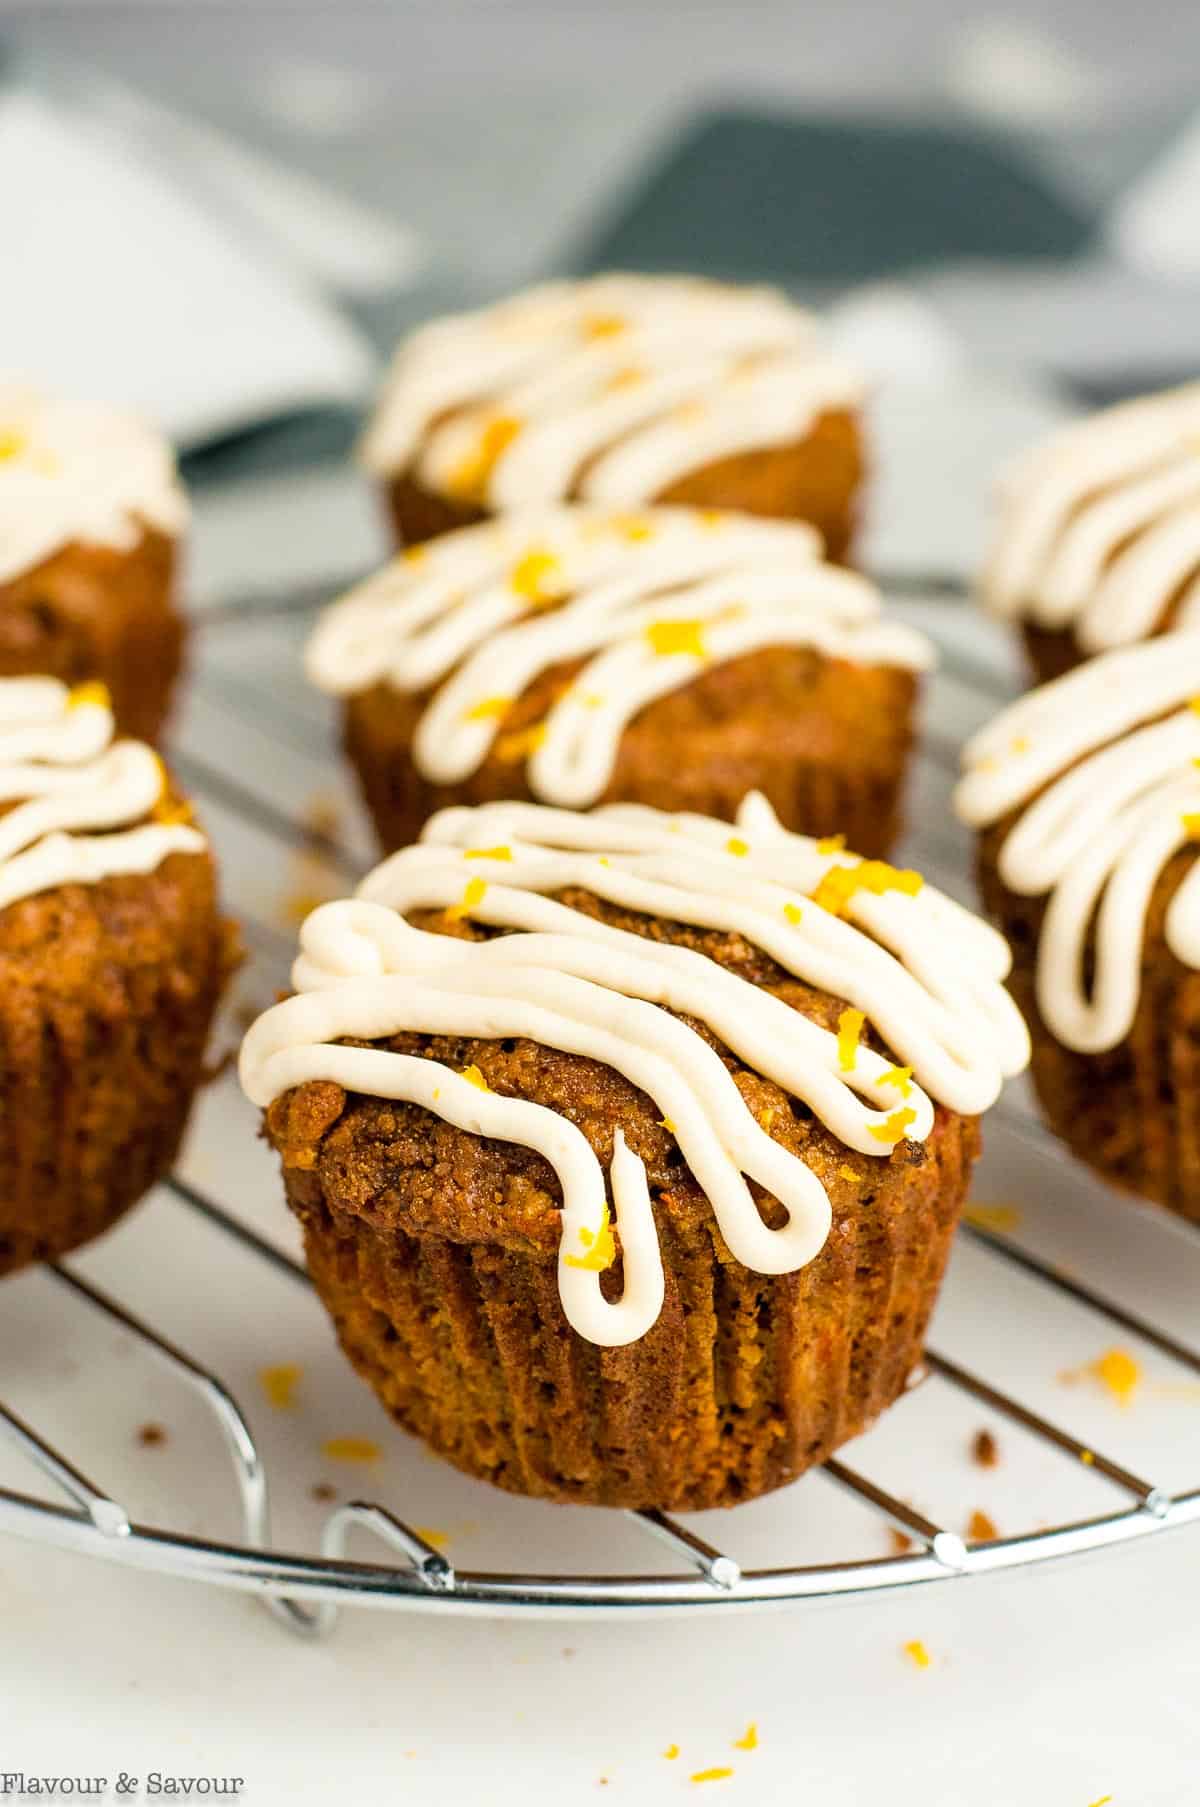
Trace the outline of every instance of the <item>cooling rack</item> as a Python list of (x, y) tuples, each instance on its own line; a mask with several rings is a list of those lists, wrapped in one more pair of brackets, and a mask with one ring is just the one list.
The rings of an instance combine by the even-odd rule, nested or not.
[[(342, 1605), (475, 1614), (610, 1612), (618, 1615), (794, 1603), (974, 1577), (1122, 1545), (1200, 1519), (1200, 1355), (1192, 1345), (1193, 1300), (1200, 1296), (1200, 1238), (1160, 1214), (1115, 1198), (1072, 1163), (1043, 1129), (1019, 1086), (996, 1111), (981, 1186), (1002, 1197), (964, 1225), (924, 1363), (906, 1395), (869, 1435), (768, 1501), (690, 1518), (558, 1508), (506, 1498), (445, 1469), (389, 1425), (339, 1357), (292, 1240), (278, 1180), (228, 1071), (205, 1096), (178, 1171), (113, 1236), (69, 1262), (9, 1281), (0, 1328), (0, 1532), (81, 1555), (255, 1595), (284, 1626), (309, 1637), (329, 1632)], [(370, 840), (338, 761), (332, 718), (299, 679), (298, 656), (316, 598), (296, 594), (232, 602), (205, 618), (172, 759), (199, 800), (250, 955), (226, 1034), (285, 985), (298, 916), (321, 897), (338, 894), (370, 861)], [(947, 605), (943, 585), (909, 584), (896, 609), (938, 638), (943, 655), (914, 782), (912, 813), (924, 826), (904, 851), (944, 888), (969, 898), (966, 846), (946, 806), (959, 744), (1012, 689), (1007, 647)], [(312, 1422), (267, 1401), (260, 1382), (285, 1346), (303, 1348), (305, 1382), (321, 1394)], [(338, 1439), (317, 1443), (321, 1429), (370, 1423), (370, 1462), (325, 1480)], [(1137, 1409), (1095, 1384), (1096, 1356), (1110, 1348), (1141, 1378)], [(985, 1476), (965, 1453), (982, 1428), (1005, 1455), (1003, 1472)], [(424, 1521), (467, 1505), (478, 1515), (448, 1536)], [(986, 1496), (1009, 1523), (965, 1522), (966, 1503)], [(171, 1441), (171, 1474), (149, 1476), (155, 1444)], [(152, 1407), (164, 1420), (129, 1436), (135, 1418)]]

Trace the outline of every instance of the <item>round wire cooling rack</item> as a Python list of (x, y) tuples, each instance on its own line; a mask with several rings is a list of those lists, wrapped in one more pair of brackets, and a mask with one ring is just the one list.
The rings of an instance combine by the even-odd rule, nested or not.
[[(973, 1544), (838, 1458), (817, 1471), (912, 1547), (905, 1553), (793, 1566), (749, 1567), (666, 1514), (650, 1510), (613, 1514), (675, 1559), (679, 1572), (594, 1574), (460, 1571), (419, 1531), (381, 1503), (350, 1499), (327, 1514), (317, 1555), (288, 1552), (273, 1546), (266, 1463), (235, 1396), (216, 1374), (100, 1289), (61, 1264), (45, 1270), (75, 1308), (96, 1314), (185, 1384), (210, 1412), (226, 1446), (240, 1506), (241, 1542), (220, 1542), (134, 1522), (123, 1506), (13, 1410), (0, 1403), (0, 1435), (58, 1488), (64, 1504), (0, 1487), (0, 1531), (138, 1569), (250, 1593), (291, 1631), (313, 1637), (329, 1632), (342, 1605), (481, 1615), (674, 1612), (795, 1602), (956, 1580), (1124, 1544), (1200, 1519), (1200, 1487), (1170, 1493), (958, 1362), (929, 1348), (923, 1371), (1032, 1437), (1045, 1460), (1085, 1466), (1122, 1501), (1116, 1509)], [(1098, 1314), (1110, 1328), (1134, 1337), (1198, 1377), (1200, 1355), (1124, 1308), (1000, 1237), (966, 1225), (964, 1235), (1047, 1290)], [(181, 1179), (169, 1182), (177, 1199), (250, 1256), (310, 1288), (304, 1269)], [(373, 1534), (400, 1562), (349, 1560), (347, 1538), (356, 1529)], [(721, 1516), (734, 1531), (738, 1510)]]
[[(279, 1183), (265, 1153), (252, 1173), (253, 1117), (228, 1076), (201, 1107), (194, 1151), (151, 1208), (79, 1260), (5, 1283), (3, 1391), (18, 1387), (21, 1410), (0, 1402), (0, 1481), (33, 1465), (50, 1485), (51, 1498), (0, 1483), (0, 1533), (139, 1570), (253, 1594), (289, 1629), (309, 1637), (330, 1631), (342, 1605), (473, 1615), (691, 1612), (862, 1596), (919, 1584), (948, 1583), (1130, 1543), (1200, 1519), (1200, 1355), (1187, 1341), (1200, 1288), (1200, 1239), (1166, 1214), (1114, 1201), (1085, 1176), (1015, 1094), (992, 1113), (1000, 1159), (985, 1151), (985, 1182), (1045, 1210), (1031, 1241), (965, 1223), (925, 1357), (923, 1380), (852, 1448), (766, 1501), (704, 1515), (704, 1532), (659, 1512), (565, 1511), (488, 1493), (511, 1535), (477, 1566), (453, 1563), (421, 1520), (433, 1486), (479, 1487), (435, 1466), (404, 1471), (405, 1511), (382, 1499), (348, 1498), (300, 1521), (304, 1473), (262, 1420), (256, 1436), (244, 1406), (250, 1334), (222, 1341), (205, 1301), (190, 1298), (175, 1234), (194, 1235), (225, 1264), (229, 1297), (253, 1299), (268, 1291), (310, 1329), (341, 1377), (306, 1271), (230, 1206), (259, 1193), (278, 1202)], [(255, 955), (253, 971), (264, 988), (286, 983), (295, 927), (281, 925), (273, 877), (302, 857), (301, 885), (336, 895), (366, 860), (305, 815), (316, 792), (342, 783), (330, 721), (296, 675), (308, 597), (282, 615), (230, 606), (198, 634), (191, 691), (171, 757), (196, 795), (222, 861), (227, 897)], [(117, 1459), (112, 1434), (127, 1369), (88, 1390), (66, 1433), (59, 1393), (20, 1389), (55, 1338), (33, 1337), (33, 1358), (17, 1325), (28, 1285), (48, 1289), (56, 1327), (125, 1349), (190, 1397), (193, 1431), (223, 1440), (241, 1527), (232, 1542), (202, 1532), (221, 1510), (199, 1511), (190, 1483), (139, 1518), (120, 1502), (126, 1483), (108, 1490), (87, 1477)], [(915, 779), (921, 830), (912, 854), (934, 882), (963, 893), (964, 848), (948, 807), (958, 745), (1004, 699), (1004, 686), (974, 646), (957, 645), (944, 609), (913, 603), (917, 624), (942, 635), (943, 663)], [(967, 1421), (989, 1420), (1019, 1452), (1007, 1500), (1017, 1533), (962, 1532), (963, 1512), (929, 1504), (946, 1481), (934, 1460), (943, 1405), (955, 1411), (960, 1453)], [(1064, 1427), (1052, 1369), (1120, 1336), (1176, 1377), (1161, 1388), (1184, 1402), (1148, 1444), (1137, 1416), (1077, 1390)], [(347, 1554), (366, 1533), (383, 1552), (368, 1562)], [(267, 1468), (289, 1539), (285, 1549), (274, 1528)], [(764, 1503), (778, 1532), (774, 1545), (760, 1536)], [(1090, 1253), (1087, 1279), (1059, 1264)], [(825, 1544), (806, 1533), (824, 1511)], [(220, 1477), (192, 1464), (211, 1494)], [(245, 1316), (270, 1325), (270, 1304)], [(189, 1221), (162, 1225), (173, 1204)]]

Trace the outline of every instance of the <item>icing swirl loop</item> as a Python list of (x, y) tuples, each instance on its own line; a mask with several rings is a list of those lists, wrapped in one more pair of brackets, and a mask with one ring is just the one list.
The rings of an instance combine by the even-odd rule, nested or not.
[[(345, 1038), (375, 1043), (404, 1031), (489, 1038), (522, 1037), (617, 1068), (654, 1100), (707, 1198), (733, 1257), (761, 1274), (791, 1273), (816, 1257), (829, 1231), (830, 1203), (818, 1176), (756, 1121), (719, 1055), (681, 1018), (696, 1017), (741, 1061), (805, 1104), (850, 1150), (882, 1158), (904, 1137), (923, 1141), (933, 1126), (933, 1099), (970, 1114), (985, 1108), (1028, 1056), (1025, 1028), (1002, 987), (1009, 951), (996, 933), (917, 879), (784, 831), (762, 797), (748, 798), (736, 826), (620, 804), (584, 816), (522, 803), (447, 810), (430, 820), (421, 843), (392, 856), (365, 879), (354, 899), (321, 907), (306, 920), (293, 976), (297, 994), (260, 1017), (243, 1042), (240, 1076), (250, 1099), (262, 1106), (311, 1079), (420, 1105), (468, 1132), (536, 1148), (556, 1171), (563, 1198), (558, 1278), (566, 1318), (583, 1337), (608, 1346), (636, 1340), (656, 1321), (664, 1297), (661, 1260), (644, 1166), (618, 1134), (610, 1174), (624, 1273), (622, 1298), (610, 1303), (600, 1289), (609, 1219), (603, 1172), (581, 1131), (548, 1107), (481, 1089), (478, 1073), (378, 1047), (344, 1047)], [(621, 909), (743, 936), (804, 982), (845, 1000), (861, 1016), (851, 1043), (696, 950), (641, 936), (569, 907), (558, 894), (579, 887)], [(410, 916), (441, 908), (503, 933), (470, 942), (414, 927)], [(840, 885), (836, 912), (816, 900), (828, 873), (863, 867), (864, 883)], [(786, 1207), (786, 1225), (768, 1229), (746, 1182), (757, 1182)], [(905, 1065), (897, 1068), (857, 1039), (868, 1022)]]
[(415, 732), (412, 755), (420, 772), (436, 784), (460, 783), (507, 742), (502, 729), (509, 706), (541, 674), (563, 663), (584, 662), (516, 752), (527, 755), (530, 786), (537, 798), (563, 807), (585, 807), (599, 800), (611, 778), (623, 729), (645, 705), (692, 682), (703, 669), (767, 647), (807, 646), (830, 658), (922, 669), (933, 661), (931, 644), (905, 624), (881, 619), (879, 592), (862, 576), (820, 562), (816, 534), (803, 525), (659, 507), (635, 516), (613, 515), (576, 505), (531, 511), (459, 532), (395, 560), (324, 613), (307, 648), (307, 671), (315, 685), (341, 696), (384, 682), (403, 692), (433, 691)]

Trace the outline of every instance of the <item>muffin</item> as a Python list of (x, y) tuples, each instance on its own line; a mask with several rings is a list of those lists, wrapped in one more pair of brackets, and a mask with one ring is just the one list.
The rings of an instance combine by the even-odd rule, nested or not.
[(309, 643), (306, 668), (315, 685), (345, 699), (345, 741), (384, 849), (414, 841), (429, 815), (445, 806), (521, 798), (575, 809), (619, 800), (730, 818), (747, 791), (762, 790), (787, 827), (821, 835), (837, 833), (869, 855), (885, 854), (898, 833), (918, 674), (933, 660), (929, 642), (906, 626), (881, 619), (879, 594), (865, 578), (819, 561), (816, 535), (806, 526), (689, 509), (659, 509), (617, 515), (576, 504), (531, 511), (468, 529), (402, 555), (327, 611)]
[(984, 600), (993, 612), (1021, 623), (1030, 662), (1040, 682), (1059, 677), (1088, 657), (1200, 621), (1200, 383), (1126, 403), (1067, 427), (1015, 467), (1002, 488), (997, 535), (983, 581)]
[(398, 539), (407, 545), (510, 509), (580, 499), (612, 509), (639, 508), (654, 500), (810, 521), (821, 533), (830, 558), (844, 559), (852, 537), (864, 466), (859, 414), (864, 397), (864, 380), (829, 349), (818, 320), (774, 289), (733, 286), (693, 277), (608, 274), (581, 281), (549, 283), (485, 309), (434, 321), (402, 341), (362, 448), (363, 463), (383, 483)]
[(106, 684), (121, 732), (153, 742), (161, 731), (184, 649), (184, 621), (172, 601), (178, 548), (189, 514), (169, 444), (145, 424), (98, 405), (49, 397), (23, 385), (0, 380), (0, 678), (51, 674), (70, 686), (94, 678)]
[(1047, 1122), (1079, 1158), (1115, 1184), (1200, 1222), (1200, 872), (1196, 865), (1200, 830), (1200, 638), (1177, 633), (1103, 655), (1012, 706), (968, 745), (957, 803), (962, 819), (981, 830), (978, 867), (986, 906), (1013, 947), (1012, 991), (1032, 1026), (1032, 1076)]
[(231, 959), (230, 932), (218, 914), (214, 864), (206, 842), (153, 750), (139, 742), (113, 739), (113, 718), (102, 686), (93, 682), (71, 692), (54, 678), (0, 679), (0, 1095), (0, 1274), (67, 1252), (104, 1230), (166, 1172), (174, 1157), (201, 1072), (210, 1021)]
[(354, 899), (320, 907), (304, 923), (293, 996), (260, 1017), (242, 1045), (241, 1078), (281, 1159), (288, 1202), (303, 1226), (309, 1269), (350, 1359), (398, 1421), (463, 1470), (529, 1496), (615, 1506), (695, 1509), (737, 1503), (790, 1481), (863, 1429), (901, 1393), (918, 1357), (979, 1142), (977, 1117), (1028, 1054), (1024, 1027), (1002, 985), (1009, 954), (998, 935), (909, 873), (786, 833), (763, 798), (748, 798), (735, 824), (622, 804), (584, 814), (519, 803), (447, 811), (364, 881)]

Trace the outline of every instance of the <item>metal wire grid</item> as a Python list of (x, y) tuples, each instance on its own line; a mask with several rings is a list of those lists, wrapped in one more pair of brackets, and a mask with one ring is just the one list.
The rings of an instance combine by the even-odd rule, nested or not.
[[(459, 1571), (412, 1526), (378, 1503), (358, 1498), (335, 1507), (324, 1523), (318, 1556), (273, 1547), (267, 1472), (244, 1412), (218, 1375), (66, 1265), (47, 1270), (75, 1306), (118, 1327), (203, 1401), (224, 1438), (240, 1507), (241, 1543), (222, 1543), (132, 1521), (125, 1508), (12, 1409), (0, 1402), (0, 1435), (52, 1483), (65, 1504), (0, 1487), (0, 1531), (126, 1565), (254, 1594), (292, 1632), (317, 1637), (331, 1631), (341, 1604), (483, 1614), (607, 1611), (619, 1614), (786, 1602), (960, 1579), (1123, 1543), (1200, 1519), (1200, 1486), (1171, 1493), (961, 1363), (928, 1348), (923, 1371), (1032, 1434), (1047, 1460), (1084, 1464), (1122, 1499), (1115, 1510), (969, 1546), (957, 1532), (931, 1519), (839, 1458), (824, 1463), (824, 1476), (916, 1546), (887, 1558), (751, 1569), (665, 1514), (645, 1510), (620, 1515), (679, 1562), (678, 1574), (559, 1574)], [(289, 847), (314, 846), (349, 878), (361, 863), (328, 835), (306, 827), (241, 774), (184, 753), (175, 761), (198, 795)], [(1058, 1297), (1069, 1299), (1200, 1377), (1200, 1354), (1130, 1310), (1006, 1239), (965, 1223), (960, 1234)], [(312, 1291), (305, 1269), (181, 1176), (166, 1182), (177, 1201), (256, 1264), (267, 1264)], [(249, 609), (234, 602), (208, 620), (202, 637), (208, 642), (248, 618), (261, 620), (272, 599), (256, 598)], [(347, 1540), (355, 1528), (369, 1532), (402, 1562), (348, 1560)], [(266, 922), (248, 923), (252, 942), (279, 955), (288, 938)], [(958, 657), (957, 676), (985, 696), (995, 689), (989, 674)], [(934, 735), (926, 741), (926, 758), (954, 758)], [(305, 596), (281, 606), (305, 610), (313, 600)]]

